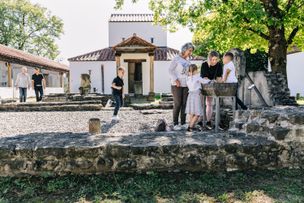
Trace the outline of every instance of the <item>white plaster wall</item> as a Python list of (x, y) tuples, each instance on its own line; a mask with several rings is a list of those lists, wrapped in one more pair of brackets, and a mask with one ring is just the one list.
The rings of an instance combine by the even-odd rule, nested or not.
[(304, 83), (303, 79), (304, 71), (304, 52), (299, 52), (301, 53), (296, 53), (287, 55), (287, 69), (288, 85), (292, 96), (296, 96), (297, 93), (300, 93), (300, 95), (304, 96)]
[(71, 87), (71, 92), (74, 93), (78, 93), (79, 91), (80, 84), (81, 80), (80, 78), (81, 74), (87, 73), (88, 74), (90, 69), (91, 71), (91, 84), (92, 88), (91, 91), (93, 91), (93, 88), (97, 88), (97, 93), (102, 93), (102, 86), (101, 67), (103, 64), (104, 68), (104, 76), (105, 94), (111, 94), (111, 85), (112, 81), (116, 75), (116, 66), (114, 61), (109, 61), (105, 62), (101, 61), (96, 61), (92, 62), (70, 62)]
[(135, 33), (140, 37), (144, 39), (149, 42), (151, 42), (150, 38), (154, 37), (154, 42), (153, 44), (157, 46), (167, 46), (167, 32), (164, 27), (158, 25), (154, 25), (150, 22), (109, 22), (109, 45), (110, 47), (114, 46), (119, 43), (122, 42), (122, 38), (126, 39), (133, 36), (134, 32)]
[(171, 93), (171, 85), (169, 73), (169, 68), (171, 61), (155, 61), (154, 64), (154, 89), (155, 93)]
[(107, 61), (109, 62), (105, 62), (101, 63), (104, 64), (104, 80), (105, 90), (104, 94), (112, 94), (112, 90), (111, 87), (113, 80), (117, 75), (116, 70), (116, 62), (114, 61)]

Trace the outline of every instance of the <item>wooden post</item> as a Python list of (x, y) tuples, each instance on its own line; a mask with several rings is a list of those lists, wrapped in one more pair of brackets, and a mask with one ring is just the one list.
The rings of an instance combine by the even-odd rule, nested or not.
[(206, 126), (206, 119), (207, 121), (206, 116), (206, 96), (203, 95), (202, 97), (203, 103), (203, 126), (204, 130)]
[(96, 134), (100, 134), (101, 132), (101, 126), (100, 119), (96, 118), (91, 118), (89, 121), (89, 133), (94, 135)]
[(63, 74), (62, 72), (59, 73), (60, 83), (60, 87), (63, 88), (64, 88)]
[(150, 61), (150, 89), (149, 96), (148, 100), (150, 101), (154, 101), (155, 94), (154, 89), (154, 53), (149, 53)]
[(68, 88), (67, 89), (69, 90), (67, 90), (69, 94), (71, 92), (70, 87), (71, 89), (70, 83), (71, 85), (71, 81), (70, 72), (67, 73), (68, 81)]
[(220, 107), (219, 98), (218, 96), (214, 97), (216, 98), (216, 108), (215, 123), (215, 132), (217, 133), (219, 129), (218, 126), (219, 128), (220, 116)]
[(8, 77), (8, 87), (13, 87), (12, 80), (12, 68), (11, 63), (7, 63)]
[(115, 55), (116, 67), (116, 73), (118, 73), (118, 68), (121, 66), (120, 59), (121, 54), (120, 53), (116, 53)]

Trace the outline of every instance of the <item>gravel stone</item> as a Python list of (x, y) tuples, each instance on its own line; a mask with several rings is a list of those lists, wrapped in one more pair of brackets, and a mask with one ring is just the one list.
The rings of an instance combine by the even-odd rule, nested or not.
[(33, 133), (54, 133), (58, 132), (63, 133), (68, 132), (77, 133), (88, 132), (89, 129), (88, 124), (90, 118), (99, 118), (102, 125), (102, 133), (108, 133), (112, 134), (119, 133), (153, 132), (155, 128), (156, 124), (159, 119), (164, 119), (168, 123), (172, 123), (172, 110), (158, 110), (158, 114), (147, 114), (149, 115), (142, 114), (140, 111), (125, 109), (119, 112), (120, 122), (112, 122), (111, 119), (113, 112), (112, 110), (94, 111), (68, 112), (0, 112), (0, 136), (8, 136), (21, 135)]

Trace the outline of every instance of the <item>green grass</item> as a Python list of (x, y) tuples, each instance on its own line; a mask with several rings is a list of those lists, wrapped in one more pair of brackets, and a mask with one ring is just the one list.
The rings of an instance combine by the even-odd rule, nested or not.
[(297, 103), (300, 105), (304, 105), (304, 99), (300, 99), (302, 100), (297, 100)]
[(284, 202), (289, 203), (304, 202), (304, 170), (289, 170), (266, 171), (235, 172), (227, 173), (159, 173), (137, 174), (118, 174), (102, 175), (80, 176), (46, 177), (32, 177), (14, 178), (4, 177), (0, 178), (0, 202), (88, 202), (176, 202), (223, 202), (227, 203), (232, 202)]

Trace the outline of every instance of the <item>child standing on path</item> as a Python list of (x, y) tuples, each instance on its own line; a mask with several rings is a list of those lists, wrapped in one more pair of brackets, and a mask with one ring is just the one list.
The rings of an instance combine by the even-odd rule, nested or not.
[(123, 96), (124, 98), (123, 92), (123, 88), (124, 84), (123, 77), (125, 72), (125, 68), (123, 67), (119, 67), (118, 70), (118, 76), (115, 78), (114, 79), (112, 83), (112, 92), (115, 103), (115, 107), (113, 115), (112, 120), (116, 120), (117, 122), (119, 119), (118, 114), (119, 108), (123, 106)]
[(187, 85), (189, 89), (189, 93), (187, 101), (186, 109), (186, 113), (189, 114), (189, 120), (190, 118), (189, 124), (188, 131), (192, 131), (195, 130), (195, 125), (199, 118), (199, 117), (203, 115), (203, 110), (201, 92), (202, 84), (206, 84), (210, 82), (210, 80), (201, 78), (199, 72), (198, 73), (198, 68), (195, 64), (191, 64), (189, 67), (189, 73), (187, 79)]

